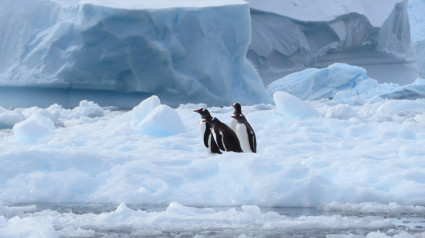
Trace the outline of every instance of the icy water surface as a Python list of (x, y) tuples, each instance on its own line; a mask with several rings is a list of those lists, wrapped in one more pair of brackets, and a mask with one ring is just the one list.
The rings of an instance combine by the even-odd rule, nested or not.
[(367, 237), (394, 237), (400, 235), (404, 237), (425, 237), (425, 213), (406, 210), (402, 211), (366, 211), (332, 210), (328, 208), (273, 208), (252, 206), (218, 207), (190, 207), (179, 204), (161, 205), (90, 203), (39, 203), (35, 204), (18, 204), (6, 206), (23, 212), (20, 217), (41, 220), (45, 219), (50, 220), (59, 237), (181, 237)]

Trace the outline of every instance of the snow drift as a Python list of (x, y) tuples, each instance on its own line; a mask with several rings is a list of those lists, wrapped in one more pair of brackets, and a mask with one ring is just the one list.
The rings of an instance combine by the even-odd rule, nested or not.
[[(154, 94), (160, 96), (166, 104), (176, 106), (181, 103), (194, 102), (203, 102), (212, 105), (227, 105), (236, 100), (245, 103), (259, 103), (267, 100), (264, 87), (255, 69), (246, 59), (247, 48), (250, 41), (250, 17), (249, 6), (241, 0), (226, 1), (212, 0), (199, 2), (193, 1), (184, 1), (179, 3), (171, 1), (90, 1), (28, 0), (18, 1), (6, 0), (0, 2), (0, 80), (3, 106), (25, 106), (32, 105), (47, 106), (56, 101), (65, 107), (76, 106), (81, 99), (95, 100), (102, 105), (113, 105), (129, 108), (134, 106), (144, 98)], [(18, 95), (26, 95), (25, 100)], [(31, 96), (38, 101), (30, 101)]]
[(415, 80), (418, 76), (415, 60), (414, 48), (410, 38), (410, 29), (407, 11), (407, 1), (399, 0), (383, 1), (357, 1), (353, 0), (347, 1), (328, 0), (313, 1), (303, 1), (249, 0), (252, 20), (252, 42), (249, 48), (247, 57), (255, 66), (266, 85), (275, 80), (295, 71), (311, 67), (321, 68), (336, 62), (345, 63), (364, 67), (371, 77), (381, 82), (393, 82), (401, 84), (406, 84)]

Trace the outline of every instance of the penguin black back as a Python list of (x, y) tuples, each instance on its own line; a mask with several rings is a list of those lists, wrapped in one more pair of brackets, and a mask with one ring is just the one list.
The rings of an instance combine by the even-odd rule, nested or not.
[(241, 148), (239, 140), (237, 136), (233, 130), (225, 124), (218, 120), (217, 118), (213, 117), (210, 121), (206, 120), (207, 123), (211, 124), (214, 132), (214, 134), (217, 144), (221, 150), (225, 151), (242, 152), (243, 152)]

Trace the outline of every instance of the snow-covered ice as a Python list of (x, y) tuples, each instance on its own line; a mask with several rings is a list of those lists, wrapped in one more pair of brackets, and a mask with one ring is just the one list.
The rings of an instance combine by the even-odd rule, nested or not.
[[(275, 104), (243, 105), (243, 111), (257, 134), (258, 153), (229, 153), (209, 156), (198, 133), (199, 115), (192, 111), (206, 106), (213, 115), (225, 122), (229, 122), (233, 111), (231, 106), (211, 107), (204, 104), (186, 104), (174, 109), (164, 105), (156, 95), (147, 99), (129, 111), (118, 111), (100, 107), (93, 102), (83, 101), (74, 110), (55, 105), (45, 108), (33, 108), (2, 109), (0, 119), (10, 124), (0, 131), (0, 202), (0, 231), (12, 238), (32, 234), (36, 237), (93, 237), (108, 233), (134, 235), (177, 235), (187, 232), (193, 235), (216, 231), (217, 236), (284, 234), (316, 232), (323, 235), (340, 234), (342, 230), (353, 235), (377, 236), (379, 231), (390, 237), (419, 237), (424, 234), (425, 188), (425, 151), (422, 146), (425, 142), (425, 99), (393, 99), (382, 96), (408, 89), (422, 90), (421, 79), (407, 86), (360, 82), (373, 80), (363, 74), (363, 79), (351, 86), (363, 85), (359, 94), (341, 93), (347, 89), (341, 87), (332, 100), (327, 97), (309, 101), (281, 91), (274, 92)], [(298, 207), (315, 210), (307, 214), (291, 215), (284, 210), (290, 207)], [(53, 204), (77, 204), (87, 211), (60, 210)], [(103, 208), (92, 214), (90, 204), (98, 204)], [(327, 90), (339, 84), (328, 84), (317, 90)], [(354, 76), (359, 69), (350, 72), (348, 65), (344, 65), (347, 69), (346, 74)], [(12, 120), (10, 115), (16, 115), (17, 119)], [(342, 76), (328, 72), (335, 77)], [(284, 207), (282, 212), (276, 207)], [(26, 229), (15, 229), (22, 226)]]

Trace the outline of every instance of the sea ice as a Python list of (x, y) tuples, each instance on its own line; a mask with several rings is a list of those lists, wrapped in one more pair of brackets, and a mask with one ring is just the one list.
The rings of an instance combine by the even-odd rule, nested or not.
[(175, 110), (170, 107), (166, 105), (159, 105), (146, 115), (142, 121), (135, 126), (137, 131), (142, 132), (140, 133), (156, 136), (167, 136), (181, 132), (185, 130), (183, 123), (179, 115)]
[(294, 96), (286, 92), (280, 91), (273, 93), (273, 97), (276, 105), (276, 110), (281, 114), (291, 118), (296, 117), (301, 117), (299, 118), (308, 117), (315, 117), (319, 116), (319, 113), (310, 105), (301, 100)]
[(45, 116), (40, 113), (34, 113), (31, 117), (21, 122), (16, 123), (13, 127), (13, 131), (17, 139), (21, 141), (30, 141), (35, 140), (39, 138), (45, 137), (54, 132), (54, 127), (55, 127), (53, 122), (50, 118)]

